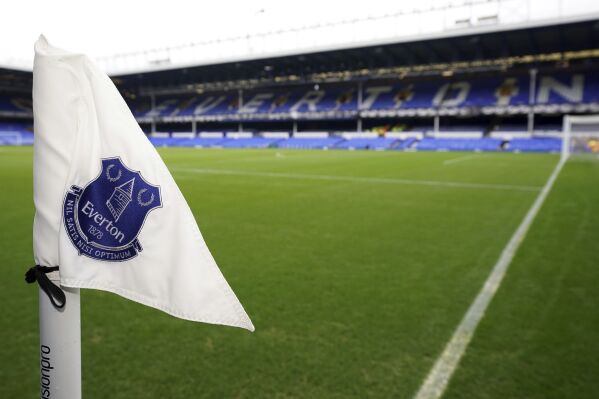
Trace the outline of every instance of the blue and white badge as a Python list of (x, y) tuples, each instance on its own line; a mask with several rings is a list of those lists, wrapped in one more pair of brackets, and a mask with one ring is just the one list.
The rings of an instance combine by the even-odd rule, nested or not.
[(134, 257), (143, 249), (137, 238), (150, 211), (162, 206), (160, 187), (146, 182), (140, 172), (127, 168), (119, 157), (102, 159), (101, 174), (83, 188), (73, 185), (64, 200), (63, 213), (66, 232), (79, 254), (100, 260), (111, 261), (124, 261)]

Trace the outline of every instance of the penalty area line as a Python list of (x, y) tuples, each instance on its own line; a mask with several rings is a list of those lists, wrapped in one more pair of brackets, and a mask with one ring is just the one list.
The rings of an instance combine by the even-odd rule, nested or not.
[(386, 178), (350, 176), (330, 175), (304, 174), (272, 172), (257, 172), (234, 170), (215, 169), (193, 168), (180, 168), (176, 167), (170, 169), (175, 172), (183, 172), (203, 174), (262, 177), (275, 178), (287, 178), (309, 180), (322, 180), (391, 184), (416, 185), (438, 187), (464, 188), (469, 189), (488, 189), (536, 192), (542, 188), (537, 186), (515, 185), (474, 183), (446, 181), (438, 181), (411, 179)]
[(414, 398), (419, 399), (437, 399), (442, 396), (449, 382), (473, 336), (476, 329), (494, 295), (499, 287), (506, 272), (516, 252), (524, 238), (532, 222), (538, 213), (566, 161), (560, 160), (553, 171), (529, 210), (503, 250), (482, 288), (457, 327), (442, 353), (438, 358)]

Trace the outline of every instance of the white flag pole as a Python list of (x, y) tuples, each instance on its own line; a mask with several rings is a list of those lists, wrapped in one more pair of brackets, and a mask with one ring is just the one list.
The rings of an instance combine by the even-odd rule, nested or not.
[[(63, 308), (56, 307), (40, 286), (39, 291), (40, 344), (40, 395), (42, 399), (80, 399), (82, 394), (81, 385), (81, 345), (80, 322), (80, 298), (79, 289), (61, 287), (66, 297), (66, 302)], [(48, 278), (54, 285), (61, 286), (58, 272), (47, 273)]]

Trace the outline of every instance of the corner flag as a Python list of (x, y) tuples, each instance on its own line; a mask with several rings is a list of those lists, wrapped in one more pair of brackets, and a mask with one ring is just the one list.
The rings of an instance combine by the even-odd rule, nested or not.
[(218, 268), (204, 241), (190, 209), (166, 166), (139, 126), (111, 80), (84, 55), (70, 53), (51, 46), (42, 35), (35, 45), (33, 80), (34, 138), (34, 255), (37, 265), (25, 275), (28, 282), (38, 281), (40, 285), (40, 325), (41, 397), (77, 399), (81, 396), (79, 287), (108, 291), (187, 320), (240, 327), (254, 331), (252, 323)]
[(35, 46), (33, 100), (35, 124), (34, 153), (34, 199), (36, 210), (34, 225), (34, 250), (36, 263), (43, 266), (59, 266), (60, 285), (74, 288), (92, 288), (112, 292), (183, 319), (240, 327), (253, 331), (253, 325), (219, 270), (203, 239), (188, 205), (158, 153), (145, 136), (112, 81), (84, 55), (72, 54), (51, 46), (42, 35)]

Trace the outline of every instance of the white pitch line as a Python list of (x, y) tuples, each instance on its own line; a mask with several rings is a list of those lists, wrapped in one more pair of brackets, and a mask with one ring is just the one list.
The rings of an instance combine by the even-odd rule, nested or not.
[(459, 182), (445, 181), (417, 180), (389, 178), (362, 177), (354, 176), (325, 175), (270, 172), (258, 172), (234, 170), (191, 168), (171, 168), (176, 172), (185, 172), (205, 174), (248, 176), (279, 178), (307, 179), (318, 180), (343, 181), (357, 182), (415, 185), (441, 187), (445, 187), (475, 189), (489, 189), (504, 190), (527, 191), (538, 191), (542, 188), (537, 186), (492, 184)]
[(442, 396), (459, 362), (471, 340), (477, 327), (494, 295), (499, 287), (506, 272), (519, 246), (523, 240), (531, 224), (545, 200), (565, 162), (560, 160), (521, 223), (510, 239), (480, 291), (451, 337), (444, 350), (437, 360), (414, 398), (419, 399), (437, 399)]
[(443, 161), (443, 165), (447, 165), (457, 163), (468, 160), (478, 158), (480, 157), (480, 154), (475, 154), (473, 155), (467, 155), (454, 158)]

